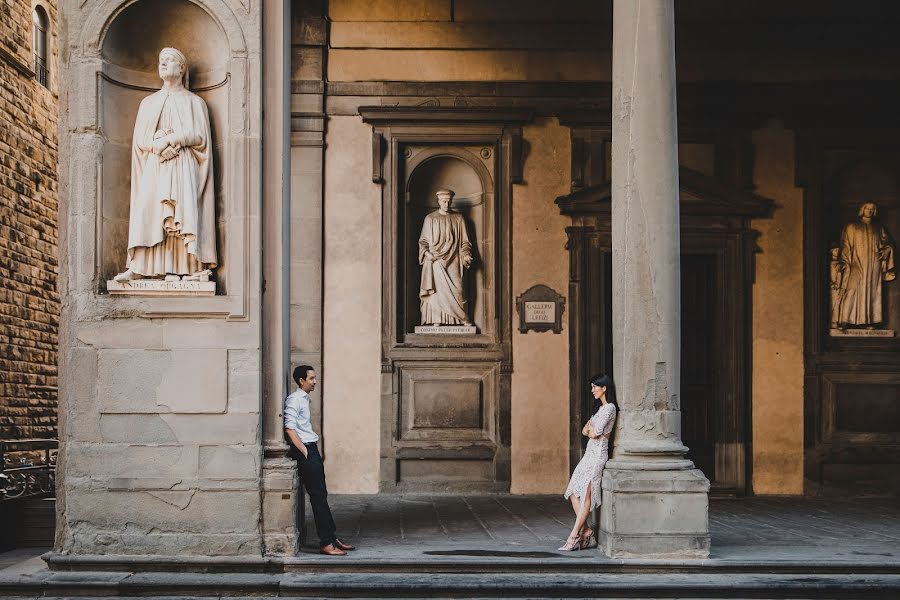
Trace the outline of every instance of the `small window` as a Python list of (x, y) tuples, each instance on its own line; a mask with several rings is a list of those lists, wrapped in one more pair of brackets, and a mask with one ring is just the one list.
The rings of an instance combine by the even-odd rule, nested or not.
[(32, 14), (33, 19), (32, 38), (33, 62), (33, 68), (37, 81), (45, 87), (49, 88), (48, 47), (49, 20), (45, 11), (42, 7), (38, 6), (34, 10)]

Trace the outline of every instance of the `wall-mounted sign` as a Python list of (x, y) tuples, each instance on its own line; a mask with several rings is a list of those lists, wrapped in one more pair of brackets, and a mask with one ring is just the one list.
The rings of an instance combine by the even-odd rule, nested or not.
[(562, 331), (562, 314), (564, 310), (565, 299), (551, 288), (542, 284), (538, 284), (528, 289), (516, 299), (517, 310), (519, 314), (519, 333), (525, 333), (530, 330), (539, 332), (552, 331), (557, 334)]

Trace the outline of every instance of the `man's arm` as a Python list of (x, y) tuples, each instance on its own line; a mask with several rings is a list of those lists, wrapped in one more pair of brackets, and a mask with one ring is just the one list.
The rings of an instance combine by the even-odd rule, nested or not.
[(289, 428), (285, 428), (285, 432), (293, 445), (300, 451), (305, 458), (308, 458), (308, 451), (295, 430)]
[(284, 409), (284, 429), (287, 436), (293, 445), (302, 453), (304, 457), (307, 457), (307, 451), (295, 428), (298, 424), (299, 412), (296, 400), (292, 397), (286, 398)]

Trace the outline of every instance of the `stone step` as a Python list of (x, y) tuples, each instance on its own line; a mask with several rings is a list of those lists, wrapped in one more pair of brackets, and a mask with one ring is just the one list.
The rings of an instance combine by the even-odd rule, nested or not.
[(827, 598), (884, 599), (900, 597), (900, 576), (843, 574), (809, 575), (789, 575), (765, 573), (729, 574), (664, 573), (650, 574), (554, 573), (530, 573), (453, 574), (447, 573), (288, 573), (284, 574), (220, 573), (147, 573), (55, 572), (46, 577), (20, 578), (16, 581), (4, 580), (0, 573), (0, 596), (5, 598), (119, 597), (195, 598), (199, 597), (360, 598), (632, 598), (755, 598), (793, 598), (798, 600)]
[(716, 574), (843, 575), (900, 575), (900, 562), (893, 560), (840, 559), (824, 560), (729, 560), (721, 559), (687, 560), (626, 560), (605, 558), (595, 550), (567, 553), (540, 551), (505, 551), (497, 549), (485, 549), (477, 551), (439, 550), (387, 553), (378, 557), (365, 556), (362, 552), (352, 552), (346, 557), (326, 557), (310, 551), (294, 557), (183, 557), (96, 555), (73, 556), (50, 552), (42, 557), (57, 574), (86, 572), (119, 573), (158, 573), (289, 574), (315, 573), (322, 574), (362, 573), (419, 575), (424, 574), (601, 574), (606, 575), (669, 574), (674, 573), (695, 575)]

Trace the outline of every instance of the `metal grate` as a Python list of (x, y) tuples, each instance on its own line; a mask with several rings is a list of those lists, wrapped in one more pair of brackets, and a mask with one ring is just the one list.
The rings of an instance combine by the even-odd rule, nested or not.
[(58, 445), (58, 441), (54, 439), (26, 439), (22, 440), (0, 440), (0, 502), (24, 498), (35, 498), (55, 495), (55, 473)]
[(35, 74), (35, 79), (43, 86), (49, 89), (49, 71), (43, 59), (39, 57), (37, 53), (33, 53), (33, 70)]

